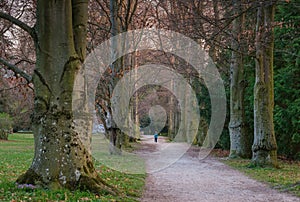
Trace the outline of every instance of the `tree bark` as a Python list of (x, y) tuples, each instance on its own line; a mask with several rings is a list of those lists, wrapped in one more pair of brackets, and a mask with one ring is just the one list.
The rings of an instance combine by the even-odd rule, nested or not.
[[(140, 139), (141, 135), (140, 133), (140, 129), (139, 112), (138, 114), (139, 106), (139, 100), (138, 93), (136, 93), (135, 100), (135, 104), (134, 117), (135, 122), (134, 135), (135, 140)], [(138, 56), (136, 51), (132, 56), (132, 65), (134, 69), (134, 74), (135, 86), (138, 81), (138, 74), (137, 70), (138, 66), (137, 59)]]
[(251, 158), (251, 136), (247, 132), (246, 127), (245, 114), (244, 97), (246, 84), (244, 76), (244, 64), (243, 60), (244, 44), (243, 34), (244, 14), (241, 14), (242, 10), (242, 2), (238, 0), (233, 0), (233, 14), (235, 18), (233, 21), (232, 34), (232, 42), (231, 46), (232, 50), (231, 62), (230, 71), (230, 121), (229, 125), (230, 139), (230, 153), (229, 157), (232, 158), (240, 157), (247, 158)]
[(8, 140), (8, 134), (9, 134), (7, 130), (3, 129), (0, 129), (0, 140)]
[[(108, 185), (100, 178), (95, 170), (89, 148), (90, 143), (91, 123), (91, 118), (88, 112), (85, 114), (81, 114), (82, 120), (75, 120), (75, 113), (72, 107), (72, 96), (75, 78), (81, 69), (82, 63), (85, 59), (86, 39), (87, 12), (88, 0), (63, 0), (59, 1), (49, 0), (40, 0), (37, 4), (37, 23), (36, 27), (38, 42), (36, 53), (37, 62), (34, 72), (33, 81), (35, 88), (35, 101), (32, 125), (34, 134), (35, 146), (34, 158), (32, 164), (25, 174), (21, 175), (16, 182), (20, 184), (33, 184), (44, 188), (55, 189), (67, 188), (73, 190), (78, 189), (89, 190), (93, 192), (100, 192), (115, 193), (112, 187)], [(78, 113), (86, 112), (84, 104), (82, 109), (78, 109)], [(85, 94), (83, 94), (80, 99), (85, 99)]]
[(275, 136), (273, 119), (274, 97), (273, 68), (273, 58), (274, 36), (273, 26), (272, 24), (274, 20), (275, 4), (271, 1), (264, 1), (262, 2), (258, 1), (256, 33), (256, 80), (254, 88), (254, 142), (252, 148), (253, 153), (252, 160), (255, 165), (262, 166), (272, 166), (277, 167), (277, 146)]
[[(173, 140), (174, 136), (174, 112), (175, 114), (174, 105), (174, 100), (173, 96), (170, 96), (169, 101), (169, 107), (170, 105), (169, 111), (169, 115), (168, 119), (169, 117), (168, 132), (168, 136), (170, 140)], [(174, 82), (172, 79), (170, 82), (170, 88), (172, 91), (173, 93), (174, 89)]]
[[(112, 115), (111, 103), (110, 102), (107, 106), (109, 110), (111, 115), (110, 126), (108, 129), (108, 134), (110, 142), (110, 146), (109, 148), (110, 154), (116, 154), (120, 155), (121, 153), (121, 149), (122, 145), (120, 141), (121, 139), (120, 135), (121, 135)], [(119, 1), (117, 0), (110, 0), (110, 10), (111, 32), (111, 36), (113, 37), (120, 33), (121, 31), (121, 25), (120, 20), (118, 15), (119, 7)], [(110, 94), (111, 95), (113, 94), (113, 90), (117, 82), (117, 74), (120, 69), (122, 66), (122, 58), (120, 58), (111, 64), (111, 66), (112, 74), (109, 86)], [(121, 52), (121, 45), (117, 38), (113, 38), (112, 43), (111, 58), (117, 58), (114, 56)]]

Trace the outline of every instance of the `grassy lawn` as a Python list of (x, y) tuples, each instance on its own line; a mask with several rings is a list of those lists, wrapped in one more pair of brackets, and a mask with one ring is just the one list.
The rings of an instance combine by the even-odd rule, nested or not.
[[(125, 174), (127, 173), (113, 170), (114, 166), (106, 166), (110, 159), (112, 161), (116, 160), (115, 158), (105, 157), (105, 164), (98, 162), (102, 160), (100, 154), (105, 152), (98, 150), (98, 155), (96, 158), (96, 167), (101, 177), (127, 195), (126, 197), (120, 198), (116, 196), (106, 195), (96, 195), (89, 192), (84, 192), (76, 191), (72, 192), (67, 190), (56, 191), (42, 190), (43, 189), (27, 190), (16, 188), (15, 181), (18, 176), (27, 170), (31, 163), (33, 156), (33, 138), (32, 134), (14, 134), (9, 136), (9, 141), (0, 141), (0, 158), (1, 162), (0, 167), (0, 201), (57, 201), (137, 201), (141, 195), (143, 190), (145, 177), (146, 175), (141, 171), (144, 167), (144, 163), (140, 158), (138, 162), (131, 159), (123, 162), (131, 163), (130, 166), (141, 166), (140, 170), (140, 174)], [(126, 170), (127, 166), (121, 166)], [(133, 158), (138, 158), (134, 156)]]
[(262, 182), (268, 183), (272, 187), (281, 191), (288, 192), (300, 197), (300, 162), (292, 161), (293, 162), (285, 161), (279, 161), (280, 165), (280, 169), (272, 168), (267, 168), (255, 167), (253, 168), (249, 167), (250, 163), (250, 160), (238, 159), (232, 159), (230, 160), (224, 160), (223, 162), (230, 166), (239, 170), (252, 178)]
[(110, 168), (119, 171), (123, 173), (140, 174), (144, 174), (146, 169), (145, 166), (144, 160), (138, 156), (131, 152), (126, 152), (126, 148), (122, 151), (122, 155), (110, 155), (109, 150), (109, 142), (106, 137), (102, 134), (94, 134), (92, 140), (92, 154), (95, 159)]

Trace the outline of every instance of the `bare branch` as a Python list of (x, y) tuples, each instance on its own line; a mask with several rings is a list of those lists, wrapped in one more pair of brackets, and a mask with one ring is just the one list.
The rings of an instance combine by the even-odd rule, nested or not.
[(25, 78), (28, 83), (31, 83), (32, 81), (32, 77), (20, 69), (16, 66), (6, 61), (2, 58), (0, 56), (0, 63), (1, 63), (6, 66), (7, 66), (7, 68), (11, 70), (16, 74), (18, 74), (24, 78)]
[[(0, 89), (0, 93), (1, 92), (7, 91), (15, 89), (19, 87), (25, 86), (28, 87), (25, 85), (28, 85), (28, 83), (21, 83), (17, 85), (9, 88)], [(32, 90), (32, 87), (28, 86), (31, 90)]]
[(29, 59), (26, 59), (24, 58), (15, 63), (15, 65), (18, 65), (23, 62), (29, 63), (30, 65), (34, 65), (35, 63), (35, 62)]
[(2, 12), (0, 12), (0, 18), (7, 20), (12, 23), (18, 26), (25, 31), (33, 38), (34, 42), (37, 42), (37, 36), (35, 31), (34, 28), (31, 27), (26, 24), (18, 19), (12, 16)]
[(101, 7), (102, 11), (104, 11), (105, 14), (108, 20), (109, 20), (110, 26), (111, 27), (110, 15), (104, 7), (100, 2), (99, 0), (96, 0), (97, 4)]
[(110, 29), (106, 29), (105, 27), (99, 25), (99, 24), (91, 22), (90, 20), (88, 23), (88, 24), (96, 27), (100, 30), (103, 30), (107, 32), (110, 32)]

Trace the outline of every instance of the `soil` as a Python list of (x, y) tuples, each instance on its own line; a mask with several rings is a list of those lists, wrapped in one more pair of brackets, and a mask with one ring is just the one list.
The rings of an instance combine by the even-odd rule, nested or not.
[(0, 139), (0, 142), (18, 142), (15, 140), (8, 140)]
[[(151, 166), (151, 161), (153, 161), (153, 155), (155, 152), (157, 158), (167, 158), (169, 155), (159, 155), (159, 151), (163, 150), (168, 144), (175, 144), (173, 143), (168, 143), (165, 138), (159, 137), (158, 143), (154, 143), (153, 136), (142, 136), (141, 148), (136, 152), (146, 160), (147, 170), (150, 171), (147, 176), (145, 188), (141, 202), (151, 202), (155, 201), (162, 202), (190, 202), (194, 201), (205, 202), (213, 202), (217, 201), (228, 202), (266, 202), (270, 201), (287, 202), (300, 202), (300, 198), (272, 189), (267, 185), (256, 181), (250, 178), (220, 162), (218, 158), (209, 156), (202, 160), (198, 158), (199, 152), (199, 148), (195, 147), (191, 147), (183, 156), (174, 163), (163, 169), (153, 172)], [(160, 159), (162, 162), (168, 159)]]

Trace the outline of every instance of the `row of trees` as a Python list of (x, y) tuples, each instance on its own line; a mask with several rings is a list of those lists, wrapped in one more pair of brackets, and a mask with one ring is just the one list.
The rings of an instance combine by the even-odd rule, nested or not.
[[(277, 166), (277, 148), (282, 154), (295, 155), (300, 142), (299, 133), (299, 93), (297, 88), (299, 71), (299, 40), (297, 36), (299, 25), (294, 1), (278, 3), (275, 16), (275, 1), (224, 1), (220, 0), (208, 1), (177, 1), (107, 0), (65, 0), (61, 1), (43, 0), (36, 1), (6, 0), (1, 3), (1, 58), (0, 56), (2, 82), (12, 84), (11, 80), (15, 82), (14, 86), (9, 86), (5, 91), (26, 81), (25, 89), (34, 88), (34, 99), (28, 102), (34, 104), (32, 123), (35, 141), (35, 155), (31, 166), (27, 172), (18, 178), (17, 183), (38, 184), (43, 187), (51, 188), (88, 189), (96, 192), (104, 190), (113, 193), (118, 192), (98, 177), (93, 165), (90, 148), (83, 145), (90, 145), (91, 137), (92, 119), (87, 113), (85, 105), (78, 110), (80, 117), (72, 110), (72, 96), (75, 78), (82, 70), (82, 65), (88, 52), (105, 40), (120, 33), (139, 28), (150, 27), (173, 30), (190, 37), (207, 50), (224, 78), (224, 83), (228, 91), (230, 111), (219, 145), (226, 148), (230, 141), (230, 157), (252, 157), (254, 164)], [(203, 82), (193, 74), (189, 65), (177, 56), (159, 51), (138, 51), (120, 58), (108, 67), (100, 80), (95, 104), (112, 145), (111, 153), (120, 153), (121, 141), (126, 142), (125, 136), (113, 121), (110, 99), (115, 86), (122, 76), (144, 64), (157, 62), (166, 65), (180, 73), (190, 82), (197, 94), (199, 108), (201, 112), (200, 127), (194, 143), (201, 145), (206, 134), (211, 113), (208, 92)], [(139, 90), (131, 101), (133, 107), (130, 114), (137, 123), (147, 124), (149, 118), (146, 114), (150, 101), (154, 105), (159, 103), (165, 106), (168, 115), (166, 130), (170, 138), (174, 138), (180, 121), (188, 116), (187, 112), (180, 112), (176, 98), (166, 89), (154, 85)], [(122, 51), (126, 46), (113, 41), (113, 53)], [(278, 139), (286, 141), (276, 143), (274, 128), (274, 121), (276, 130), (280, 132)], [(77, 94), (79, 100), (85, 99), (86, 93)], [(275, 89), (275, 116), (273, 115), (274, 101), (274, 85)], [(21, 99), (30, 97), (26, 92)], [(34, 70), (32, 61), (36, 61)], [(85, 89), (77, 89), (83, 93)], [(294, 41), (288, 41), (292, 36)]]

